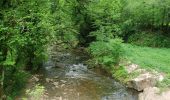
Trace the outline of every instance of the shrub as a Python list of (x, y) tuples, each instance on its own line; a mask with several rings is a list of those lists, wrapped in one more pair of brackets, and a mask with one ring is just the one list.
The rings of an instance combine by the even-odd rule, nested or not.
[(141, 46), (158, 47), (170, 47), (170, 38), (163, 35), (159, 33), (158, 35), (158, 33), (148, 32), (140, 32), (142, 33), (137, 33), (130, 36), (128, 41), (129, 43)]
[(118, 63), (123, 52), (122, 45), (122, 40), (120, 39), (111, 39), (107, 42), (101, 41), (97, 41), (92, 43), (89, 48), (91, 55), (92, 53), (93, 59), (95, 62), (95, 64), (100, 64), (110, 67), (113, 65), (119, 64)]

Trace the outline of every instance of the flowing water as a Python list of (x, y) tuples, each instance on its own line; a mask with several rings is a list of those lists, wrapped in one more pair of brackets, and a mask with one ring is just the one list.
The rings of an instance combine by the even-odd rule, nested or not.
[(82, 51), (75, 52), (67, 52), (63, 53), (55, 52), (51, 53), (51, 57), (48, 62), (45, 63), (43, 68), (40, 70), (39, 75), (42, 75), (40, 82), (40, 84), (44, 86), (46, 90), (46, 93), (49, 97), (43, 100), (137, 100), (137, 92), (133, 90), (128, 89), (112, 78), (110, 77), (103, 71), (99, 69), (89, 69), (88, 66), (83, 63), (88, 59), (87, 55), (81, 52)]

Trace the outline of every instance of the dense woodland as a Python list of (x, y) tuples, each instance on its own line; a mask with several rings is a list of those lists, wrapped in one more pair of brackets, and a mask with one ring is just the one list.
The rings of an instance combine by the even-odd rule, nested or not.
[(101, 64), (106, 67), (110, 67), (119, 63), (119, 61), (123, 55), (122, 43), (129, 43), (135, 45), (141, 46), (145, 46), (157, 48), (166, 48), (170, 47), (170, 0), (0, 0), (0, 75), (0, 98), (7, 98), (10, 100), (15, 97), (19, 95), (19, 91), (23, 88), (26, 82), (30, 72), (37, 70), (48, 57), (47, 52), (47, 47), (54, 42), (56, 42), (56, 45), (65, 44), (65, 48), (69, 48), (82, 47), (88, 48), (89, 53), (91, 54), (95, 63), (93, 64)]

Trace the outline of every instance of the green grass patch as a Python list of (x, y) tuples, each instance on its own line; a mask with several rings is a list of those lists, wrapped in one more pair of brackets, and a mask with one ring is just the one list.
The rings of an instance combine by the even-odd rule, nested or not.
[(138, 76), (140, 74), (137, 72), (131, 73), (129, 74), (124, 67), (125, 66), (121, 66), (117, 67), (113, 67), (112, 70), (112, 76), (116, 79), (125, 84), (130, 80)]
[(124, 83), (126, 83), (127, 79), (128, 81), (128, 76), (127, 78), (128, 74), (126, 70), (125, 70), (123, 66), (118, 66), (120, 67), (113, 67), (112, 72), (112, 76), (116, 79)]
[[(170, 72), (170, 48), (159, 48), (143, 47), (128, 44), (124, 44), (123, 47), (125, 51), (125, 58), (136, 64), (140, 65), (142, 68), (150, 70), (154, 70), (153, 69), (161, 73), (163, 72), (164, 73), (167, 75), (166, 79), (170, 79), (170, 75), (168, 75)], [(170, 82), (170, 81), (165, 81), (165, 82), (167, 86)]]

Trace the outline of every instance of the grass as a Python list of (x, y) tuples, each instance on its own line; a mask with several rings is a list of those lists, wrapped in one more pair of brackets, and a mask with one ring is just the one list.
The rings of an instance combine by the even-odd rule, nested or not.
[(123, 47), (125, 51), (125, 58), (136, 64), (140, 65), (141, 67), (149, 70), (153, 70), (153, 69), (161, 73), (165, 73), (167, 77), (166, 77), (164, 82), (168, 85), (169, 85), (170, 81), (170, 48), (158, 48), (144, 47), (136, 46), (128, 44), (124, 44)]
[(124, 44), (125, 56), (126, 58), (134, 63), (139, 64), (141, 67), (149, 69), (153, 69), (158, 71), (166, 73), (170, 73), (170, 49), (166, 48), (155, 48), (145, 47), (135, 46), (128, 44)]

